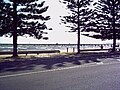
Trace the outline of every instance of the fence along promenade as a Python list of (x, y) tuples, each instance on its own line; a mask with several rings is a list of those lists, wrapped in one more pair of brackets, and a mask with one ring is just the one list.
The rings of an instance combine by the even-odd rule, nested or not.
[[(18, 51), (18, 54), (27, 54), (25, 55), (30, 54), (37, 54), (37, 55), (45, 53), (60, 53), (60, 51), (58, 50), (46, 50), (42, 51)], [(14, 53), (11, 51), (0, 51), (0, 55), (8, 55)]]
[[(45, 50), (43, 51), (18, 51), (18, 54), (27, 54), (25, 55), (32, 54), (38, 54), (36, 55), (47, 53), (60, 53), (60, 50)], [(87, 52), (92, 51), (90, 52), (99, 51), (97, 52), (101, 51), (105, 51), (109, 52), (113, 50), (111, 49), (85, 49), (83, 50), (79, 50), (82, 52)], [(10, 55), (14, 52), (11, 51), (0, 51), (0, 55)], [(67, 53), (69, 53), (69, 48), (67, 48)], [(73, 53), (75, 53), (74, 48), (73, 49)], [(117, 49), (117, 51), (120, 51), (120, 49)]]

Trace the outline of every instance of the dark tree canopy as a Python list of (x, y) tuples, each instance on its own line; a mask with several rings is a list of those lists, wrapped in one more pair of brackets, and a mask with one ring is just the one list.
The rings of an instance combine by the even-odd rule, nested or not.
[(116, 38), (116, 39), (120, 39), (120, 0), (99, 0), (98, 2), (93, 5), (96, 5), (92, 15), (91, 18), (90, 22), (91, 23), (87, 24), (87, 28), (83, 31), (88, 32), (94, 32), (99, 34), (92, 35), (88, 34), (84, 34), (84, 35), (98, 39), (100, 39), (104, 40), (108, 39), (108, 40)]
[[(42, 13), (46, 12), (48, 8), (48, 6), (44, 7), (44, 5), (45, 1), (44, 1), (40, 3), (34, 1), (38, 1), (36, 0), (16, 0), (17, 2), (17, 31), (16, 29), (17, 33), (17, 36), (22, 36), (27, 34), (38, 39), (40, 39), (44, 36), (42, 35), (48, 33), (44, 30), (48, 29), (45, 23), (46, 21), (50, 19), (50, 16), (43, 16)], [(0, 31), (0, 35), (2, 36), (4, 35), (8, 36), (12, 36), (13, 34), (13, 17), (14, 19), (13, 14), (14, 14), (13, 9), (12, 3), (6, 3), (4, 2), (5, 5), (4, 6), (1, 13), (2, 13), (0, 17), (1, 18), (2, 18), (0, 23), (1, 23)], [(10, 0), (11, 2), (15, 0)]]
[(45, 6), (44, 5), (45, 1), (35, 0), (9, 0), (9, 2), (4, 2), (6, 1), (2, 0), (0, 2), (0, 36), (6, 35), (4, 36), (11, 36), (9, 37), (13, 36), (13, 55), (14, 57), (18, 56), (17, 53), (17, 37), (20, 36), (26, 35), (26, 34), (35, 38), (40, 39), (42, 38), (46, 40), (48, 39), (47, 37), (43, 37), (43, 34), (47, 34), (46, 30), (48, 29), (46, 25), (46, 21), (50, 19), (50, 16), (44, 16), (43, 13), (47, 11), (48, 7), (48, 6), (43, 7)]
[[(69, 11), (67, 12), (69, 12), (68, 15), (64, 16), (63, 16), (61, 20), (62, 20), (62, 23), (66, 24), (66, 27), (69, 27), (71, 29), (70, 32), (76, 32), (78, 29), (78, 12), (79, 14), (79, 26), (81, 31), (83, 31), (84, 27), (86, 24), (86, 22), (88, 22), (89, 17), (92, 12), (90, 11), (92, 11), (89, 7), (91, 3), (93, 0), (79, 0), (79, 2), (78, 4), (78, 0), (64, 0), (60, 2), (64, 3)], [(79, 12), (78, 10), (79, 7)]]
[(11, 17), (12, 12), (11, 14), (12, 9), (9, 7), (12, 6), (8, 3), (6, 3), (2, 0), (0, 2), (0, 36), (2, 36), (7, 33), (10, 34), (7, 32), (9, 32), (11, 31), (7, 28), (10, 27), (12, 26), (12, 19), (11, 21), (12, 15)]

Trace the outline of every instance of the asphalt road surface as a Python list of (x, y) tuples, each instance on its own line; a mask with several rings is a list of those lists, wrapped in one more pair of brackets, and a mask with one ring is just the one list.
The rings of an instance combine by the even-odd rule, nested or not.
[(118, 62), (114, 63), (104, 63), (98, 64), (80, 65), (71, 67), (67, 67), (65, 68), (48, 70), (23, 73), (15, 74), (0, 76), (0, 90), (120, 90), (120, 63)]

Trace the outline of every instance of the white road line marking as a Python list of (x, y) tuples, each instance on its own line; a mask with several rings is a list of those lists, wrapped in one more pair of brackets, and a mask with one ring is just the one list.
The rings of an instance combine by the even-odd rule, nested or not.
[(81, 66), (74, 66), (72, 67), (61, 68), (49, 70), (40, 71), (32, 72), (25, 73), (15, 74), (10, 75), (0, 76), (0, 78), (5, 78), (12, 77), (21, 76), (34, 74), (40, 73), (51, 72), (55, 71), (59, 71), (67, 69), (77, 68)]
[(103, 62), (100, 62), (96, 63), (97, 65), (101, 64), (105, 64)]
[(34, 72), (22, 73), (18, 74), (14, 74), (2, 76), (0, 76), (0, 80), (2, 78), (6, 78), (13, 77), (22, 76), (34, 74), (43, 73), (57, 71), (66, 70), (71, 69), (83, 67), (88, 67), (92, 66), (105, 65), (115, 64), (120, 63), (120, 62), (110, 62), (112, 63), (108, 63), (98, 64), (92, 63), (84, 65), (75, 66), (63, 68), (54, 69), (50, 70), (38, 71)]
[(115, 59), (118, 61), (120, 61), (120, 59)]

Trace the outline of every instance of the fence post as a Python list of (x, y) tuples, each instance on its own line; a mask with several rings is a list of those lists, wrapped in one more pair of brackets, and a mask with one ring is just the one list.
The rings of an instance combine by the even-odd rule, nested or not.
[(73, 46), (73, 52), (75, 52), (75, 48)]
[(67, 49), (67, 54), (68, 52), (68, 47)]

